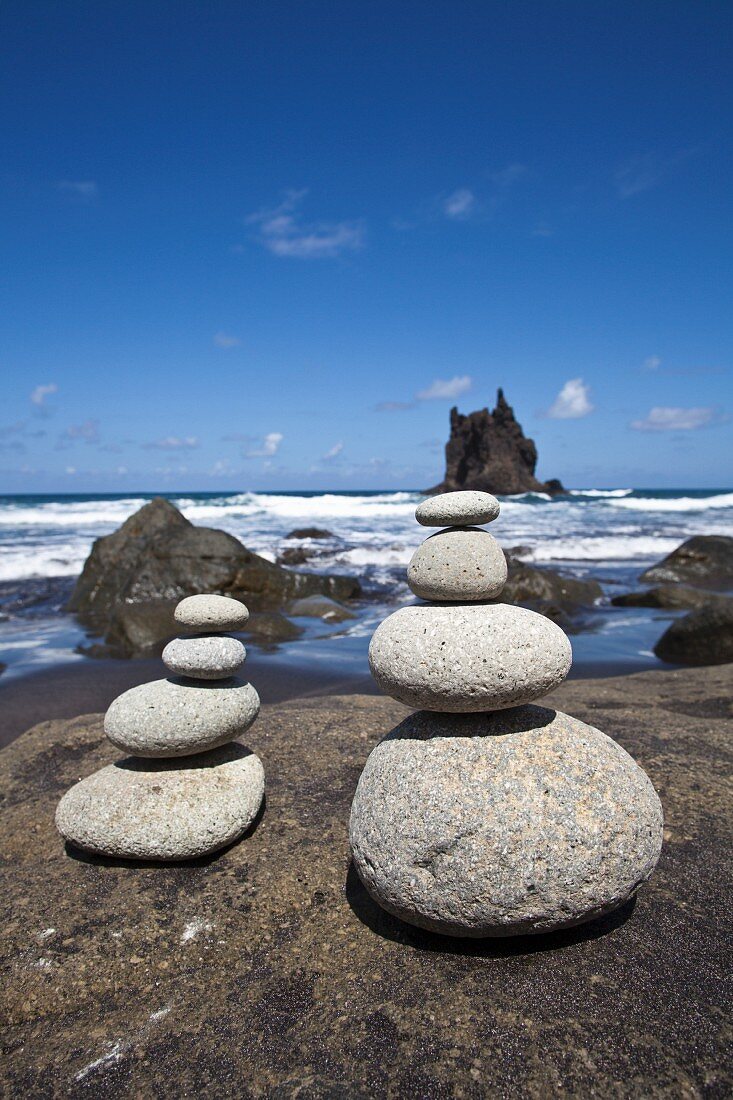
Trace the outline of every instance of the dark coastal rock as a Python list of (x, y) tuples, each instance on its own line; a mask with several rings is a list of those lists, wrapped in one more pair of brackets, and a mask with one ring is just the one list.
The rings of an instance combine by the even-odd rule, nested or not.
[[(350, 599), (360, 592), (359, 582), (351, 577), (291, 572), (249, 551), (237, 538), (222, 531), (193, 526), (171, 503), (159, 497), (143, 507), (111, 535), (96, 540), (68, 605), (83, 621), (104, 634), (106, 642), (133, 651), (148, 648), (176, 632), (162, 633), (168, 604), (195, 593), (208, 592), (231, 596), (255, 610), (273, 610), (300, 596), (323, 594), (339, 600)], [(139, 614), (129, 608), (144, 604)]]
[(460, 490), (478, 490), (496, 494), (517, 494), (527, 492), (538, 492), (556, 494), (565, 492), (558, 479), (543, 482), (536, 478), (537, 451), (533, 440), (526, 438), (500, 388), (495, 409), (491, 412), (486, 408), (462, 416), (454, 406), (450, 414), (450, 437), (446, 447), (446, 471), (443, 481), (427, 492), (436, 493)]
[(565, 576), (553, 570), (528, 566), (507, 554), (508, 579), (501, 593), (495, 602), (512, 604), (528, 608), (546, 616), (561, 625), (571, 633), (590, 625), (589, 613), (603, 594), (600, 584), (593, 579), (581, 579)]
[(279, 643), (295, 640), (302, 635), (304, 631), (302, 627), (293, 622), (280, 612), (271, 611), (269, 612), (259, 612), (251, 614), (248, 622), (243, 632), (259, 644), (266, 646), (273, 646)]
[(298, 617), (312, 617), (319, 618), (332, 622), (338, 622), (356, 618), (355, 614), (342, 604), (325, 596), (313, 595), (293, 601), (288, 607), (289, 614)]
[(285, 566), (297, 566), (305, 564), (314, 556), (314, 551), (310, 551), (303, 547), (291, 547), (284, 550), (277, 556), (277, 564)]
[(246, 736), (247, 746), (262, 758), (268, 779), (266, 808), (254, 831), (219, 855), (164, 868), (66, 852), (54, 826), (55, 805), (70, 785), (120, 757), (103, 736), (101, 715), (44, 723), (2, 751), (3, 860), (0, 866), (0, 1008), (3, 1018), (2, 1093), (10, 1097), (103, 1096), (115, 1097), (232, 1096), (311, 1100), (342, 1100), (346, 1097), (586, 1097), (724, 1097), (733, 1091), (729, 1015), (729, 965), (723, 931), (730, 918), (729, 872), (733, 842), (725, 764), (733, 735), (729, 670), (715, 667), (565, 683), (543, 706), (557, 707), (610, 734), (646, 769), (664, 805), (667, 828), (661, 861), (634, 906), (573, 930), (510, 940), (456, 941), (401, 923), (373, 903), (348, 863), (347, 828), (356, 782), (372, 749), (408, 712), (386, 697), (314, 697), (267, 707)]
[(733, 600), (728, 600), (727, 605), (704, 607), (674, 621), (654, 646), (654, 655), (669, 663), (697, 666), (733, 663)]
[(733, 537), (721, 535), (702, 535), (693, 537), (687, 540), (660, 562), (646, 570), (640, 578), (643, 582), (660, 583), (679, 582), (703, 587), (724, 589), (733, 587)]
[(315, 527), (308, 527), (295, 529), (288, 534), (285, 538), (292, 539), (313, 539), (317, 540), (324, 539), (329, 539), (334, 537), (333, 533), (328, 530)]
[(645, 607), (663, 609), (687, 609), (691, 610), (707, 606), (714, 606), (718, 607), (733, 606), (733, 597), (720, 595), (682, 584), (666, 584), (642, 591), (625, 593), (614, 597), (610, 601), (614, 606), (635, 607)]

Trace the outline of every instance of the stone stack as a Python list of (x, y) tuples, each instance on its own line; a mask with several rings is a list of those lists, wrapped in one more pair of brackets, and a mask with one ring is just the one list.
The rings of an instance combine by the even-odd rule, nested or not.
[(487, 492), (459, 491), (433, 496), (419, 505), (415, 516), (422, 525), (444, 527), (418, 547), (407, 569), (408, 583), (417, 597), (434, 602), (401, 608), (380, 624), (371, 641), (369, 657), (373, 677), (384, 692), (419, 710), (396, 727), (371, 753), (358, 784), (351, 812), (350, 841), (355, 867), (371, 896), (390, 913), (419, 927), (455, 936), (500, 936), (544, 932), (581, 923), (615, 909), (632, 897), (656, 866), (662, 843), (662, 807), (648, 777), (625, 751), (603, 733), (563, 713), (532, 703), (564, 681), (573, 659), (569, 640), (557, 625), (530, 610), (487, 601), (497, 598), (508, 576), (504, 555), (495, 539), (480, 527), (499, 516), (499, 502)]
[(243, 644), (226, 632), (242, 630), (250, 614), (241, 601), (217, 595), (197, 595), (185, 598), (175, 608), (175, 620), (188, 635), (169, 642), (162, 657), (172, 676), (130, 689), (113, 701), (105, 716), (104, 731), (112, 744), (132, 755), (94, 773), (67, 792), (57, 807), (56, 824), (61, 834), (70, 844), (95, 853), (121, 858), (175, 861), (203, 856), (229, 844), (241, 836), (256, 818), (264, 796), (264, 772), (260, 759), (235, 740), (255, 722), (261, 704), (256, 689), (238, 674), (247, 654)]

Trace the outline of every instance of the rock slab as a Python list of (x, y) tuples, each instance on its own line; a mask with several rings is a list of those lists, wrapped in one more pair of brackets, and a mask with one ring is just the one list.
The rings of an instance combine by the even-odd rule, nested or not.
[(207, 680), (218, 680), (230, 677), (240, 669), (246, 658), (245, 646), (237, 639), (222, 635), (203, 637), (179, 638), (170, 641), (163, 651), (162, 658), (167, 668), (176, 675)]
[(264, 792), (264, 771), (259, 757), (237, 744), (229, 744), (199, 759), (190, 758), (184, 763), (170, 760), (150, 761), (128, 758), (97, 771), (71, 788), (61, 800), (56, 813), (56, 825), (66, 841), (84, 850), (118, 858), (173, 861), (199, 857), (227, 846), (241, 836), (252, 824), (262, 804)]
[(500, 510), (499, 502), (493, 495), (483, 492), (467, 490), (442, 493), (424, 500), (417, 506), (415, 514), (417, 520), (421, 525), (431, 527), (466, 526), (487, 524), (498, 517)]
[(405, 606), (379, 624), (369, 646), (369, 665), (379, 689), (411, 707), (444, 712), (473, 712), (502, 709), (533, 701), (557, 687), (567, 675), (573, 658), (570, 643), (563, 631), (550, 620), (534, 612), (502, 604), (455, 606)]
[(411, 589), (419, 598), (436, 601), (476, 601), (492, 599), (500, 594), (507, 579), (507, 563), (500, 545), (492, 535), (478, 527), (452, 527), (430, 536), (417, 548), (408, 565), (407, 580)]
[(221, 685), (215, 682), (194, 684), (176, 678), (157, 680), (134, 687), (117, 697), (107, 710), (104, 723), (105, 732), (112, 743), (123, 751), (146, 758), (183, 756), (205, 752), (231, 741), (246, 731), (257, 717), (260, 705), (259, 697), (254, 687), (243, 679), (235, 677)]
[(536, 705), (491, 714), (455, 716), (420, 712), (404, 720), (372, 752), (360, 778), (351, 813), (350, 841), (356, 869), (371, 896), (391, 914), (425, 929), (454, 936), (505, 936), (552, 931), (597, 917), (627, 902), (652, 873), (661, 852), (663, 819), (660, 801), (648, 777), (624, 749), (598, 730), (566, 714)]

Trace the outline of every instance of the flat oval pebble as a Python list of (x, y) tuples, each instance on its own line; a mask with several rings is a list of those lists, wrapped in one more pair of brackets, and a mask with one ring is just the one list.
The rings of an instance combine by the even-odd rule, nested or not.
[(72, 787), (60, 801), (56, 814), (56, 824), (64, 839), (83, 849), (113, 857), (159, 860), (182, 860), (201, 856), (232, 843), (248, 829), (260, 809), (264, 792), (264, 770), (259, 757), (237, 744), (231, 744), (200, 757), (181, 762), (172, 760), (146, 761), (128, 758), (103, 768)]
[(175, 608), (174, 617), (176, 623), (196, 632), (222, 632), (242, 630), (249, 618), (249, 612), (246, 606), (239, 600), (215, 594), (200, 594), (183, 598)]
[(550, 931), (595, 918), (622, 905), (652, 873), (661, 850), (663, 819), (661, 803), (648, 777), (623, 748), (598, 730), (563, 713), (539, 706), (527, 706), (492, 714), (469, 715), (411, 714), (371, 752), (359, 781), (351, 812), (350, 839), (355, 867), (370, 895), (390, 913), (421, 928), (456, 936), (503, 936)]
[(235, 674), (245, 661), (246, 655), (245, 647), (239, 640), (223, 635), (215, 635), (204, 637), (178, 638), (173, 640), (163, 649), (162, 658), (167, 668), (176, 674), (197, 679), (214, 680), (226, 678)]
[(473, 712), (502, 709), (529, 702), (556, 688), (566, 677), (572, 662), (571, 644), (562, 630), (549, 619), (523, 608), (498, 604), (461, 606), (408, 606), (396, 611), (379, 625), (369, 645), (369, 662), (374, 679), (382, 691), (411, 707), (444, 712)]
[(499, 501), (491, 494), (479, 491), (464, 490), (444, 493), (428, 498), (418, 505), (415, 514), (417, 520), (421, 525), (438, 527), (479, 525), (491, 522), (498, 517), (500, 510)]
[(470, 601), (485, 600), (498, 596), (507, 581), (507, 566), (504, 553), (495, 538), (481, 528), (469, 527), (454, 527), (437, 533), (426, 539), (414, 553), (407, 569), (407, 581), (413, 592), (420, 598), (441, 601)]
[(233, 678), (224, 684), (210, 683), (192, 683), (175, 679), (162, 679), (131, 688), (115, 699), (107, 711), (104, 722), (105, 733), (111, 742), (124, 751), (143, 757), (183, 756), (206, 751), (231, 741), (249, 728), (257, 716), (260, 705), (259, 695), (251, 684), (240, 678)]

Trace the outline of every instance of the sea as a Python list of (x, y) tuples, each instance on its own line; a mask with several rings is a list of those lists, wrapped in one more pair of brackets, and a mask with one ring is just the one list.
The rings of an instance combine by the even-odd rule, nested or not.
[[(533, 493), (501, 498), (501, 516), (490, 528), (505, 548), (518, 548), (523, 561), (601, 582), (604, 596), (572, 639), (575, 675), (590, 675), (661, 667), (651, 649), (675, 613), (650, 609), (613, 607), (611, 596), (639, 587), (638, 575), (693, 534), (733, 534), (733, 490), (649, 490), (626, 487), (604, 489), (574, 489), (557, 498)], [(400, 605), (414, 601), (405, 581), (405, 569), (412, 553), (428, 532), (414, 521), (414, 509), (422, 495), (406, 490), (359, 492), (248, 492), (163, 494), (194, 524), (222, 529), (236, 536), (249, 548), (273, 562), (285, 548), (303, 544), (316, 553), (303, 569), (359, 576), (364, 592), (353, 620), (330, 625), (319, 620), (298, 620), (305, 630), (301, 638), (280, 648), (280, 659), (351, 673), (366, 672), (368, 640), (379, 621)], [(56, 664), (91, 660), (78, 651), (91, 640), (64, 607), (94, 540), (111, 532), (156, 494), (0, 495), (0, 661), (5, 667), (0, 683)], [(332, 538), (301, 544), (287, 537), (293, 529), (314, 526), (329, 530)]]

